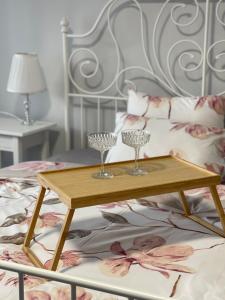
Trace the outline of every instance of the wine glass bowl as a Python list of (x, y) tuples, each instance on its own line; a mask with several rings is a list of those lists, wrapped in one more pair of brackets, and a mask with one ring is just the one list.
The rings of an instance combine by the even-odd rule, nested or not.
[(117, 136), (115, 133), (109, 132), (100, 132), (96, 133), (92, 133), (88, 135), (88, 146), (100, 152), (101, 156), (101, 167), (99, 172), (94, 174), (93, 175), (94, 178), (101, 179), (109, 179), (113, 177), (113, 174), (108, 171), (105, 170), (104, 161), (104, 153), (110, 149), (115, 145), (117, 140)]
[(139, 129), (129, 129), (121, 132), (122, 138), (122, 142), (127, 145), (135, 149), (135, 166), (133, 169), (129, 170), (129, 174), (132, 175), (137, 176), (141, 176), (149, 173), (145, 170), (142, 168), (140, 168), (138, 163), (140, 148), (149, 142), (150, 138), (150, 134), (148, 131)]

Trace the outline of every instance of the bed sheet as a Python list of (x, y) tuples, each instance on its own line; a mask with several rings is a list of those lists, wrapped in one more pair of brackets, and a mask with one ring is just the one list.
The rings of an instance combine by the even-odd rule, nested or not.
[[(161, 297), (167, 299), (192, 300), (225, 300), (225, 240), (183, 216), (177, 193), (144, 198), (79, 209), (75, 213), (74, 219), (60, 260), (60, 271), (88, 279), (96, 279), (100, 282), (104, 282), (123, 287), (131, 287), (135, 290), (144, 291), (154, 298)], [(0, 259), (30, 265), (30, 261), (23, 253), (21, 248), (34, 206), (39, 189), (35, 176), (37, 172), (48, 169), (69, 167), (71, 164), (47, 162), (31, 162), (21, 164), (0, 170)], [(35, 231), (35, 238), (32, 248), (42, 260), (46, 267), (50, 264), (53, 254), (55, 244), (66, 209), (54, 192), (48, 192)], [(28, 276), (25, 279), (26, 292), (25, 299), (56, 300), (70, 300), (69, 291), (67, 286), (46, 281)], [(204, 188), (190, 191), (187, 194), (191, 209), (214, 224), (220, 226), (208, 189)], [(17, 279), (14, 273), (0, 271), (1, 299), (13, 300), (18, 299)], [(114, 300), (123, 299), (116, 296), (100, 293), (80, 288), (78, 292), (77, 300)], [(219, 185), (218, 191), (225, 208), (225, 186)]]

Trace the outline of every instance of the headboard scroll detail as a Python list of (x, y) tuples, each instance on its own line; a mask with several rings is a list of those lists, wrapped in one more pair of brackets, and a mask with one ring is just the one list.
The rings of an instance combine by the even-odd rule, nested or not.
[[(210, 80), (217, 78), (220, 85), (217, 94), (224, 94), (225, 90), (221, 90), (221, 83), (225, 78), (225, 63), (223, 63), (225, 56), (224, 46), (225, 40), (212, 40), (212, 20), (215, 24), (213, 26), (220, 26), (220, 32), (224, 32), (225, 23), (221, 11), (224, 5), (223, 0), (196, 0), (188, 1), (164, 0), (154, 1), (134, 0), (109, 0), (102, 9), (92, 27), (86, 32), (82, 34), (74, 34), (70, 32), (69, 22), (65, 17), (61, 22), (61, 30), (63, 37), (63, 51), (65, 94), (65, 125), (67, 150), (70, 148), (70, 133), (69, 112), (70, 98), (80, 98), (97, 99), (99, 108), (101, 99), (114, 99), (116, 102), (127, 99), (126, 91), (128, 85), (138, 90), (137, 80), (140, 74), (159, 86), (167, 93), (171, 95), (204, 95), (209, 93)], [(129, 22), (129, 13), (136, 12), (136, 25), (139, 32), (142, 62), (141, 64), (129, 60), (129, 64), (125, 64), (126, 56), (122, 47), (120, 33), (115, 30), (122, 27), (115, 24), (119, 14), (124, 14), (125, 8), (128, 12), (128, 20), (123, 22)], [(106, 30), (108, 31), (108, 39), (112, 41), (110, 51), (113, 50), (115, 60), (112, 64), (114, 68), (110, 73), (103, 69), (109, 64), (101, 64), (100, 54), (105, 51), (97, 51), (107, 45), (103, 43), (98, 49), (97, 42), (102, 43), (101, 39)], [(103, 73), (103, 82), (96, 84), (89, 83), (96, 78), (100, 78)], [(192, 35), (188, 32), (196, 26), (201, 28)], [(171, 30), (165, 34), (167, 41), (162, 43), (165, 30)], [(151, 14), (151, 5), (155, 11), (157, 2), (157, 13)], [(81, 120), (83, 117), (83, 101), (81, 101)], [(142, 8), (149, 5), (149, 14)], [(166, 55), (161, 55), (164, 46)], [(179, 70), (179, 75), (176, 74), (175, 70)], [(103, 23), (103, 29), (98, 29)], [(110, 77), (105, 80), (105, 74)], [(190, 78), (195, 74), (195, 80)], [(181, 32), (185, 36), (179, 36)], [(187, 81), (186, 86), (182, 84)], [(198, 85), (197, 89), (192, 87)], [(71, 43), (75, 47), (70, 47)], [(210, 19), (213, 14), (213, 20)], [(151, 28), (151, 36), (149, 32)]]

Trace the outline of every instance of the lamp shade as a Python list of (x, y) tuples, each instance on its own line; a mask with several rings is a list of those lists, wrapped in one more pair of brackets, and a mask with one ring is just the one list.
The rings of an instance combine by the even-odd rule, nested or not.
[(11, 65), (9, 77), (7, 87), (7, 91), (10, 92), (24, 94), (30, 94), (39, 92), (45, 90), (46, 86), (40, 64), (38, 58), (37, 54), (25, 53), (16, 53), (13, 57)]

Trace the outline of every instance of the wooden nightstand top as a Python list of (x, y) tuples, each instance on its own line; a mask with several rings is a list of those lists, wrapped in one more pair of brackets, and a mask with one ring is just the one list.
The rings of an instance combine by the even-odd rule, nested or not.
[(142, 176), (131, 176), (127, 174), (127, 169), (133, 167), (134, 162), (130, 161), (108, 164), (105, 167), (115, 174), (114, 178), (105, 180), (93, 179), (92, 174), (99, 171), (99, 166), (92, 166), (53, 171), (45, 172), (38, 174), (38, 179), (42, 186), (49, 188), (58, 193), (59, 197), (68, 207), (75, 208), (101, 204), (111, 202), (166, 193), (212, 185), (220, 184), (220, 176), (190, 163), (170, 156), (163, 156), (149, 159), (140, 160), (140, 164), (149, 169), (149, 174)]
[(17, 120), (12, 118), (0, 117), (0, 135), (7, 135), (11, 136), (22, 137), (46, 130), (53, 128), (56, 124), (51, 122), (41, 121), (36, 121), (30, 126), (26, 126), (22, 124)]

